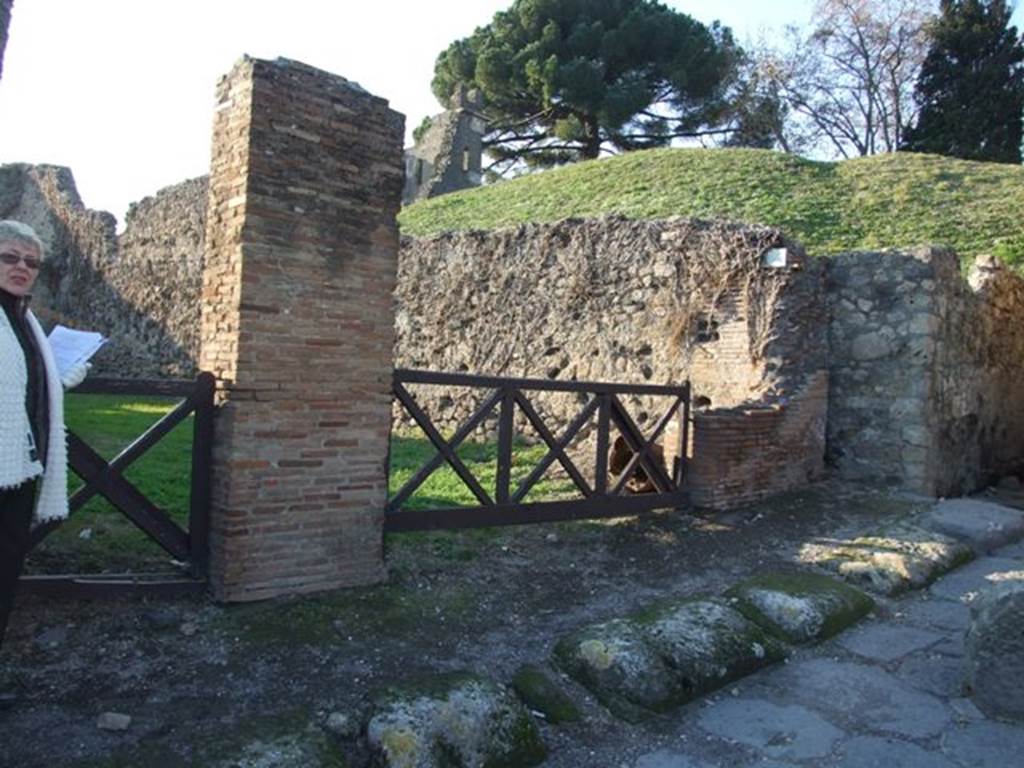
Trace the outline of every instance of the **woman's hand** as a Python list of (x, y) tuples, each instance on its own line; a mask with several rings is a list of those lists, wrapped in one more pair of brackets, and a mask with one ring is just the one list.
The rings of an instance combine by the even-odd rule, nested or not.
[(69, 390), (79, 385), (86, 377), (91, 367), (90, 363), (84, 362), (73, 366), (66, 371), (60, 379), (65, 390)]

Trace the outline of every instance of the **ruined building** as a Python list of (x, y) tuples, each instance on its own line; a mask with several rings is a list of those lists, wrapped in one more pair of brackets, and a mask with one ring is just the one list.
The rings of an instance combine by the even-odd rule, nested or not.
[[(694, 382), (691, 479), (695, 500), (708, 506), (729, 507), (807, 483), (830, 466), (843, 477), (943, 496), (972, 491), (997, 475), (1020, 471), (1024, 450), (1024, 302), (1024, 278), (993, 260), (980, 258), (966, 277), (954, 252), (938, 248), (850, 253), (814, 260), (776, 230), (687, 220), (635, 221), (611, 217), (403, 239), (399, 261), (394, 353), (396, 366), (522, 377), (653, 383)], [(52, 250), (52, 270), (44, 266), (40, 299), (51, 306), (49, 316), (102, 331), (113, 339), (96, 357), (97, 371), (108, 375), (187, 376), (197, 371), (207, 185), (201, 178), (167, 189), (131, 207), (123, 236), (116, 237), (112, 217), (83, 208), (68, 170), (20, 165), (0, 168), (0, 216), (23, 219), (37, 228)], [(450, 429), (470, 407), (457, 392), (423, 393), (423, 404), (440, 425)], [(658, 417), (657, 403), (628, 403), (645, 429)], [(537, 406), (558, 418), (577, 405), (554, 396)]]
[(429, 125), (413, 147), (405, 151), (405, 180), (402, 202), (408, 204), (414, 201), (480, 185), (482, 180), (482, 140), (488, 126), (482, 112), (482, 101), (478, 92), (460, 89), (452, 97), (448, 110), (430, 118)]

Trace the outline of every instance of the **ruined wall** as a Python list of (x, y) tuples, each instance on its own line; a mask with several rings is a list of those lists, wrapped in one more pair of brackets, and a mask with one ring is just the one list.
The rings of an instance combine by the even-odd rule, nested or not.
[(1024, 313), (1024, 279), (988, 259), (979, 259), (968, 279), (963, 278), (956, 253), (942, 249), (924, 248), (911, 251), (843, 254), (828, 261), (828, 280), (831, 309), (828, 456), (844, 477), (910, 488), (927, 494), (948, 495), (972, 491), (999, 474), (1016, 469), (1024, 458)]
[(13, 4), (13, 0), (0, 0), (0, 76), (2, 76), (3, 64), (4, 55), (8, 38), (8, 34), (12, 8)]
[[(671, 383), (692, 379), (694, 394), (711, 402), (699, 419), (729, 412), (733, 424), (756, 420), (761, 406), (773, 408), (787, 442), (766, 453), (742, 431), (716, 439), (714, 450), (697, 437), (717, 432), (725, 417), (695, 431), (693, 468), (702, 485), (694, 491), (698, 503), (723, 507), (735, 502), (735, 485), (728, 477), (748, 477), (744, 500), (751, 500), (798, 484), (786, 467), (801, 467), (800, 484), (821, 473), (824, 442), (825, 318), (821, 267), (790, 242), (788, 266), (773, 270), (760, 265), (764, 249), (784, 242), (778, 231), (685, 220), (641, 222), (614, 217), (521, 227), (493, 232), (452, 233), (404, 242), (399, 269), (396, 366), (566, 380)], [(464, 394), (423, 387), (416, 396), (443, 429), (453, 430), (475, 406)], [(538, 409), (564, 425), (580, 410), (577, 398), (567, 395), (538, 397)], [(641, 426), (650, 426), (667, 404), (634, 397), (626, 403)], [(797, 402), (801, 402), (800, 429), (791, 425)], [(747, 292), (752, 280), (764, 290)]]
[(205, 178), (189, 181), (163, 191), (132, 206), (127, 216), (125, 234), (116, 236), (116, 221), (110, 213), (88, 210), (81, 201), (70, 169), (56, 166), (15, 164), (0, 166), (0, 217), (25, 221), (37, 231), (48, 253), (33, 295), (33, 309), (47, 327), (55, 323), (99, 331), (111, 339), (94, 358), (94, 375), (125, 377), (191, 376), (195, 373), (198, 350), (199, 297), (205, 206)]

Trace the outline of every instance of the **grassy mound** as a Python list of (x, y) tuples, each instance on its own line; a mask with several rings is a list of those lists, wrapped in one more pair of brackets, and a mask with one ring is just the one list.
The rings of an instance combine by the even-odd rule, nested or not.
[(667, 149), (632, 153), (608, 159), (580, 163), (494, 185), (435, 198), (406, 207), (400, 217), (403, 234), (421, 236), (448, 230), (487, 229), (524, 223), (617, 213), (638, 219), (676, 216), (725, 218), (780, 227), (818, 256), (849, 250), (933, 244), (953, 246), (964, 258), (992, 252), (1024, 267), (1024, 166), (962, 161), (938, 156), (904, 153), (876, 156), (834, 163), (809, 161), (795, 156), (760, 150)]

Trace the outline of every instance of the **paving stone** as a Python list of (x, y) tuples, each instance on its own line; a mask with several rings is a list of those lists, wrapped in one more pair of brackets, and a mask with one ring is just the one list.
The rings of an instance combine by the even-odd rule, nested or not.
[(1024, 510), (1019, 510), (993, 503), (960, 498), (940, 501), (918, 520), (922, 526), (951, 536), (967, 543), (979, 554), (985, 554), (997, 548), (1024, 538)]
[(795, 700), (820, 712), (839, 725), (856, 724), (878, 733), (890, 734), (910, 739), (926, 738), (940, 733), (950, 722), (952, 713), (940, 700), (929, 694), (919, 691), (880, 669), (862, 664), (818, 658), (792, 663), (772, 678), (773, 686)]
[(980, 721), (985, 719), (985, 716), (969, 698), (958, 698), (950, 701), (950, 705), (961, 722)]
[(914, 652), (936, 644), (942, 640), (943, 636), (931, 631), (884, 623), (878, 623), (859, 627), (840, 636), (837, 643), (842, 647), (863, 657), (883, 662), (893, 661)]
[(705, 709), (699, 717), (699, 725), (709, 733), (750, 746), (773, 758), (800, 760), (825, 756), (830, 753), (834, 744), (846, 734), (812, 711), (799, 705), (781, 706), (764, 700), (739, 698), (721, 701)]
[(1014, 559), (1024, 559), (1024, 540), (1011, 545), (1001, 548), (993, 554), (1001, 558)]
[(710, 768), (707, 763), (696, 761), (687, 755), (663, 750), (640, 757), (636, 763), (634, 768)]
[(985, 721), (962, 725), (946, 730), (941, 740), (941, 749), (944, 754), (963, 765), (973, 768), (1009, 768), (1024, 765), (1024, 729), (1002, 723)]
[(936, 630), (962, 632), (970, 625), (970, 610), (966, 605), (958, 601), (952, 601), (941, 599), (917, 599), (900, 607), (900, 612), (904, 621), (908, 623)]
[(953, 657), (929, 654), (906, 659), (900, 664), (896, 673), (898, 677), (913, 687), (942, 697), (961, 696), (963, 692), (963, 669), (961, 659)]
[(841, 748), (843, 756), (837, 764), (837, 768), (957, 768), (955, 764), (934, 751), (927, 751), (916, 745), (895, 739), (875, 737), (857, 737), (845, 743)]
[[(1000, 557), (984, 557), (966, 565), (936, 581), (929, 590), (932, 595), (949, 600), (970, 600), (980, 590), (999, 580), (1001, 574), (1010, 574), (1024, 571), (1018, 561)], [(1024, 572), (1020, 575), (1024, 579)]]

